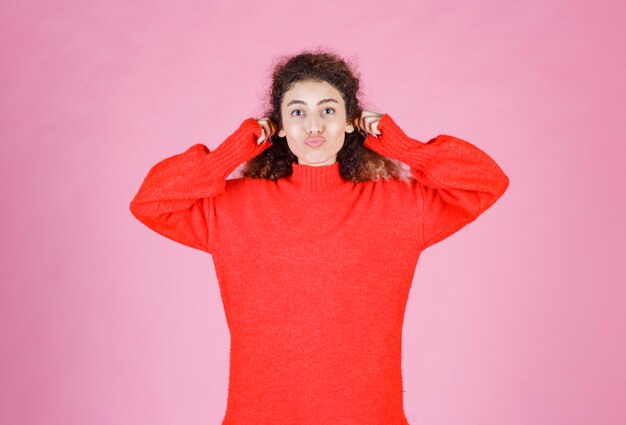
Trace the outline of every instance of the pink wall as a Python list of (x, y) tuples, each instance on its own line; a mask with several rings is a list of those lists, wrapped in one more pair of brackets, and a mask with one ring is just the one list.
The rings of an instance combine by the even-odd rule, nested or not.
[(406, 312), (404, 336), (405, 411), (411, 424), (520, 425), (626, 424), (626, 247), (624, 77), (625, 45), (622, 31), (626, 16), (622, 2), (538, 1), (420, 2), (264, 2), (216, 6), (217, 2), (66, 1), (5, 1), (1, 10), (0, 184), (2, 200), (2, 283), (0, 287), (0, 423), (15, 425), (218, 424), (225, 409), (228, 372), (228, 334), (211, 257), (155, 234), (132, 217), (127, 207), (151, 165), (200, 141), (215, 148), (244, 118), (261, 113), (267, 73), (275, 57), (310, 47), (328, 47), (358, 63), (368, 108), (390, 113), (410, 136), (422, 140), (444, 133), (467, 139), (489, 153), (509, 175), (512, 184), (501, 200), (467, 228), (423, 252)]

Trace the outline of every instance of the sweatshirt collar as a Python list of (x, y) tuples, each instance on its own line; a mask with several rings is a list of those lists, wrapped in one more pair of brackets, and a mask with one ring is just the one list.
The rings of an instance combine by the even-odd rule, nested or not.
[(336, 160), (333, 164), (316, 166), (310, 165), (300, 164), (296, 162), (292, 163), (293, 173), (288, 178), (292, 184), (300, 190), (307, 193), (319, 195), (328, 194), (339, 188), (341, 185), (349, 180), (343, 178), (340, 172), (340, 164)]

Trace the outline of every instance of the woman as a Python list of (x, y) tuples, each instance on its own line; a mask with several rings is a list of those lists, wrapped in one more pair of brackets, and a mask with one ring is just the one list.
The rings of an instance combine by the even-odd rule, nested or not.
[[(135, 218), (167, 238), (212, 254), (231, 337), (228, 401), (222, 425), (265, 424), (409, 424), (404, 414), (401, 363), (402, 324), (409, 291), (420, 253), (476, 219), (504, 193), (510, 181), (493, 159), (474, 145), (449, 135), (440, 135), (425, 143), (408, 137), (389, 115), (361, 110), (357, 96), (359, 82), (344, 60), (329, 52), (303, 52), (276, 65), (270, 92), (271, 105), (264, 119), (248, 118), (212, 152), (202, 143), (153, 165), (130, 206)], [(242, 163), (241, 178), (226, 179)]]

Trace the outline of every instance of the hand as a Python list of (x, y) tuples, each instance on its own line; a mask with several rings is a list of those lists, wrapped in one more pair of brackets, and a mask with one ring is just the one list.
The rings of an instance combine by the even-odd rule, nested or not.
[(371, 134), (377, 137), (383, 133), (378, 129), (378, 124), (380, 120), (384, 115), (379, 113), (367, 111), (363, 110), (358, 118), (354, 122), (357, 128), (363, 130), (367, 133)]
[(270, 118), (266, 117), (261, 118), (256, 120), (262, 128), (262, 133), (261, 137), (257, 140), (257, 144), (261, 144), (263, 142), (267, 140), (271, 137), (277, 132), (278, 128), (277, 124), (273, 122)]

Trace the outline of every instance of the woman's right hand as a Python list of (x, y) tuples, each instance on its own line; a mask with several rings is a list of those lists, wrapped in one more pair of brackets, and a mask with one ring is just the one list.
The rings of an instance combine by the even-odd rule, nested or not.
[(261, 145), (260, 144), (267, 140), (278, 132), (278, 127), (276, 123), (266, 116), (262, 118), (256, 120), (262, 128), (262, 133), (261, 137), (257, 140), (257, 144)]

